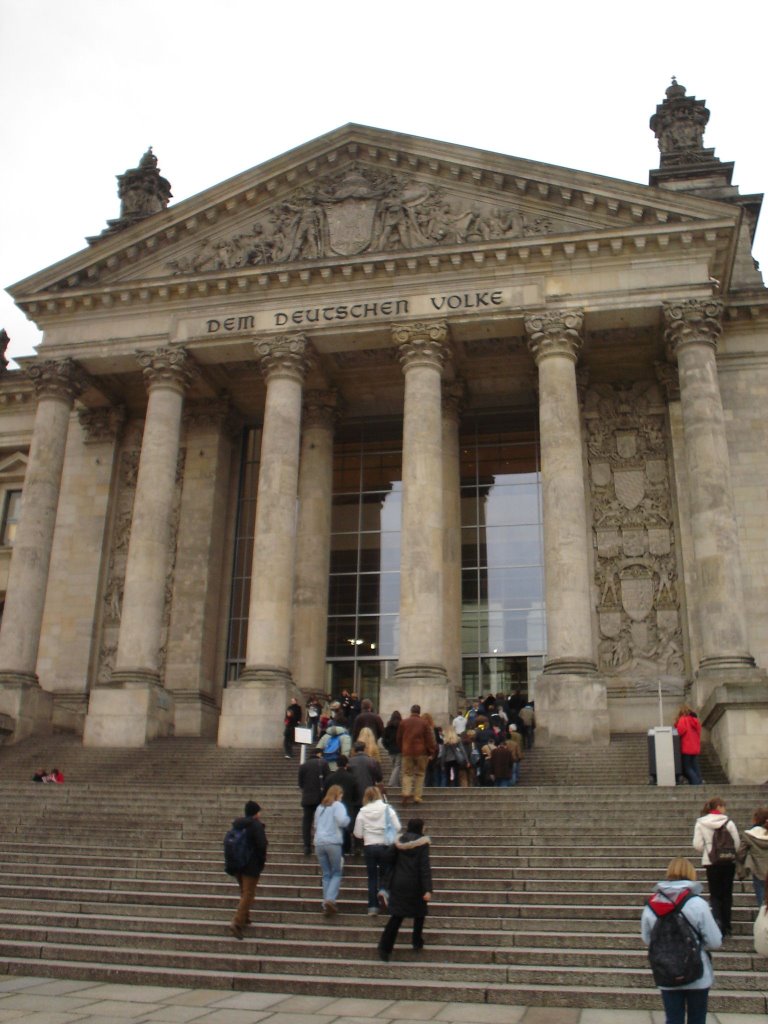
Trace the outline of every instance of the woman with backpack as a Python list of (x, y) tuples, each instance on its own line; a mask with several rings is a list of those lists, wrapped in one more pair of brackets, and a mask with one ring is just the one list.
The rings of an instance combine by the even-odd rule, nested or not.
[(660, 990), (668, 1024), (695, 1024), (706, 1024), (709, 990), (713, 982), (712, 964), (708, 951), (722, 946), (722, 936), (711, 910), (701, 895), (702, 886), (696, 879), (696, 872), (692, 862), (683, 858), (676, 858), (669, 863), (664, 880), (657, 884), (643, 911), (641, 922), (641, 936), (648, 949), (649, 959), (656, 983)]
[(768, 893), (766, 892), (768, 885), (768, 873), (763, 880), (765, 897), (753, 926), (754, 945), (756, 953), (768, 958)]
[(379, 787), (371, 786), (365, 790), (362, 806), (355, 820), (353, 832), (355, 837), (363, 841), (364, 845), (363, 849), (367, 875), (367, 911), (369, 915), (379, 914), (378, 894), (388, 873), (391, 862), (394, 843), (401, 830), (401, 825), (395, 810), (384, 798)]
[(725, 801), (719, 797), (714, 797), (706, 802), (702, 810), (702, 815), (696, 820), (693, 837), (693, 848), (702, 854), (702, 864), (705, 868), (713, 914), (724, 937), (732, 934), (731, 913), (737, 850), (739, 846), (739, 833), (734, 823), (727, 815)]

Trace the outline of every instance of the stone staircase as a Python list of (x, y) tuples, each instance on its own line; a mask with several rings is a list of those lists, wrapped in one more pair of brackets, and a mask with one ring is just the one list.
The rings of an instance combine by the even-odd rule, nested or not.
[[(689, 856), (693, 822), (705, 797), (721, 792), (739, 827), (749, 823), (752, 809), (766, 799), (764, 787), (729, 787), (711, 750), (703, 760), (705, 788), (656, 789), (648, 786), (644, 737), (615, 737), (608, 749), (536, 748), (525, 758), (522, 785), (513, 789), (427, 790), (422, 811), (431, 837), (436, 896), (427, 922), (425, 951), (413, 953), (404, 935), (389, 964), (380, 963), (375, 947), (384, 919), (367, 917), (363, 859), (348, 858), (337, 918), (327, 920), (320, 912), (319, 872), (315, 859), (301, 855), (297, 762), (284, 760), (280, 751), (224, 751), (201, 739), (161, 740), (141, 750), (95, 750), (70, 737), (58, 736), (0, 748), (0, 973), (230, 989), (533, 1005), (659, 1009), (638, 930), (641, 905), (672, 855)], [(269, 861), (257, 891), (253, 927), (244, 943), (232, 939), (226, 928), (235, 904), (235, 885), (222, 871), (221, 837), (248, 797), (259, 799), (270, 842)], [(715, 957), (717, 984), (710, 999), (713, 1012), (764, 1013), (768, 1008), (768, 964), (752, 952), (753, 895), (737, 882), (733, 937)], [(62, 787), (29, 782), (34, 767), (61, 767), (68, 781)]]

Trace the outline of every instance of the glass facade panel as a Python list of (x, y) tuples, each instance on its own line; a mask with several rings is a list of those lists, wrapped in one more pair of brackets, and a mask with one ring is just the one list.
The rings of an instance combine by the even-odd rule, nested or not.
[[(518, 684), (541, 665), (545, 648), (542, 527), (536, 410), (523, 415), (486, 417), (464, 423), (460, 436), (462, 577), (461, 581), (463, 686), (467, 696), (487, 690), (492, 679), (500, 680), (499, 690)], [(401, 422), (371, 423), (348, 426), (337, 438), (334, 455), (327, 647), (327, 692), (337, 695), (343, 686), (377, 701), (381, 682), (391, 677), (397, 663), (399, 643), (401, 480)], [(247, 431), (241, 472), (226, 679), (237, 678), (244, 665), (258, 469), (259, 431)]]

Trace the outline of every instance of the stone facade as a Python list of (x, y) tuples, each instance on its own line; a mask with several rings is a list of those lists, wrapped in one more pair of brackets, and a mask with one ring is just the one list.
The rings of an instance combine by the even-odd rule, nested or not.
[[(355, 685), (373, 677), (382, 713), (418, 702), (444, 720), (462, 698), (527, 659), (527, 693), (536, 700), (541, 741), (606, 743), (612, 731), (645, 731), (684, 700), (695, 704), (734, 781), (764, 781), (768, 768), (763, 736), (768, 706), (768, 505), (768, 294), (748, 252), (762, 197), (739, 195), (731, 171), (703, 142), (708, 109), (674, 81), (651, 121), (662, 155), (648, 186), (350, 125), (177, 205), (151, 151), (120, 178), (121, 214), (83, 251), (12, 287), (12, 295), (45, 332), (39, 354), (0, 376), (0, 477), (6, 519), (23, 491), (21, 518), (4, 524), (0, 576), (6, 607), (0, 642), (0, 718), (12, 742), (52, 727), (80, 732), (89, 745), (141, 745), (161, 735), (206, 735), (228, 746), (270, 746), (280, 739), (282, 706), (292, 694), (333, 691), (347, 662)], [(482, 463), (470, 464), (469, 424), (487, 424), (474, 452)], [(351, 453), (361, 436), (372, 438), (356, 478)], [(371, 523), (397, 542), (385, 550)]]

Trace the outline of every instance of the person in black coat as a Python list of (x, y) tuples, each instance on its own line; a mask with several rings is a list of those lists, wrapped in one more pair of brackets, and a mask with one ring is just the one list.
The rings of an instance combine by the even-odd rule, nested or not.
[(312, 750), (308, 760), (300, 766), (298, 774), (298, 785), (301, 789), (302, 823), (302, 835), (304, 854), (310, 856), (312, 843), (312, 826), (316, 809), (320, 804), (325, 791), (326, 781), (329, 771), (328, 763), (321, 759), (319, 750)]
[(351, 824), (345, 830), (344, 837), (343, 854), (348, 856), (351, 850), (352, 811), (362, 803), (362, 797), (354, 774), (350, 771), (348, 758), (344, 755), (340, 755), (337, 759), (337, 771), (330, 774), (325, 783), (324, 795), (332, 784), (339, 786), (343, 793), (342, 800), (349, 815)]
[(432, 897), (432, 878), (429, 852), (430, 840), (423, 834), (424, 824), (423, 819), (410, 819), (406, 831), (395, 843), (395, 856), (387, 884), (388, 896), (382, 893), (380, 898), (388, 907), (390, 917), (379, 941), (378, 950), (381, 960), (389, 961), (403, 918), (413, 917), (412, 945), (415, 951), (424, 948), (423, 930), (429, 903)]
[(230, 925), (230, 932), (238, 939), (243, 940), (245, 927), (250, 924), (250, 909), (253, 902), (258, 881), (266, 863), (268, 842), (264, 825), (259, 819), (260, 805), (254, 801), (248, 801), (244, 808), (244, 817), (233, 821), (233, 828), (246, 828), (248, 832), (250, 852), (248, 863), (236, 877), (240, 891), (240, 897), (237, 909)]

